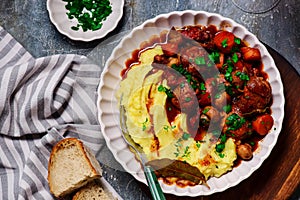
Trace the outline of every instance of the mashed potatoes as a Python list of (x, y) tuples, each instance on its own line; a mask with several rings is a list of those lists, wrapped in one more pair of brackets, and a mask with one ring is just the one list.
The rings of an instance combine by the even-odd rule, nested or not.
[(184, 161), (198, 168), (205, 177), (207, 179), (212, 176), (218, 177), (232, 169), (233, 163), (236, 159), (236, 146), (232, 138), (227, 139), (224, 150), (220, 153), (216, 152), (215, 147), (217, 144), (211, 142), (212, 134), (206, 134), (201, 142), (197, 142), (188, 133), (186, 120), (187, 116), (183, 113), (179, 113), (173, 121), (169, 122), (166, 111), (166, 102), (167, 96), (165, 92), (160, 92), (158, 88), (161, 85), (168, 88), (166, 82), (162, 77), (163, 71), (158, 70), (153, 73), (149, 73), (152, 69), (151, 63), (153, 62), (153, 57), (158, 54), (163, 54), (160, 45), (155, 48), (150, 49), (143, 52), (140, 57), (140, 62), (132, 67), (127, 73), (126, 78), (122, 81), (117, 94), (118, 99), (122, 96), (122, 103), (126, 109), (127, 117), (127, 128), (133, 140), (142, 147), (149, 160), (165, 158)]

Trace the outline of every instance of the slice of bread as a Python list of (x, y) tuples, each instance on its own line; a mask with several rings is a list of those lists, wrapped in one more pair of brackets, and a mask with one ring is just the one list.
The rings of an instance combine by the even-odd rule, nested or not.
[(50, 157), (48, 167), (48, 180), (50, 191), (55, 197), (59, 198), (71, 193), (85, 185), (90, 181), (95, 179), (99, 179), (102, 175), (102, 171), (101, 167), (96, 159), (94, 155), (83, 143), (83, 142), (75, 138), (66, 138), (57, 143), (53, 148)]
[(101, 181), (98, 179), (94, 179), (96, 180), (92, 181), (85, 186), (78, 190), (73, 197), (73, 199), (71, 200), (115, 200), (118, 198), (113, 197), (112, 193), (106, 189), (104, 185), (102, 185)]

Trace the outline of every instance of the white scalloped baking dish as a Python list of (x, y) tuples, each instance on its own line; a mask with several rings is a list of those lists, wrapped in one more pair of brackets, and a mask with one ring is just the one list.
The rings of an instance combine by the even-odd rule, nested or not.
[(167, 185), (160, 181), (161, 186), (164, 192), (180, 196), (194, 196), (209, 195), (214, 193), (223, 191), (238, 184), (243, 180), (247, 178), (262, 165), (263, 161), (268, 157), (276, 143), (279, 134), (281, 130), (284, 114), (284, 100), (283, 87), (279, 72), (272, 58), (263, 44), (251, 33), (246, 28), (230, 19), (217, 14), (200, 11), (193, 11), (190, 10), (186, 11), (174, 12), (160, 15), (152, 19), (148, 20), (141, 25), (132, 30), (130, 34), (123, 38), (121, 42), (114, 50), (112, 54), (106, 63), (98, 88), (98, 117), (104, 137), (109, 148), (118, 162), (122, 165), (125, 170), (133, 175), (138, 180), (147, 184), (141, 167), (139, 163), (135, 158), (134, 154), (130, 152), (126, 143), (123, 139), (119, 127), (119, 113), (115, 96), (115, 92), (118, 88), (121, 80), (120, 72), (125, 66), (125, 61), (130, 58), (133, 50), (138, 49), (140, 44), (144, 41), (147, 41), (153, 33), (157, 35), (163, 30), (168, 30), (173, 26), (179, 26), (199, 24), (206, 25), (212, 24), (218, 27), (222, 27), (232, 32), (238, 37), (248, 42), (249, 46), (259, 48), (264, 66), (264, 71), (268, 73), (273, 95), (272, 115), (274, 119), (274, 128), (260, 143), (259, 149), (255, 151), (254, 155), (252, 160), (243, 162), (232, 170), (219, 178), (210, 178), (207, 183), (210, 187), (210, 189), (203, 185), (181, 188), (174, 185)]

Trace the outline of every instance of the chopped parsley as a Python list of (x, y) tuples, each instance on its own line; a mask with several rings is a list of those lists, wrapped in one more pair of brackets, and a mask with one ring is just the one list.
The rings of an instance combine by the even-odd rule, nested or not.
[(167, 131), (168, 131), (170, 127), (167, 125), (166, 125), (162, 128)]
[(225, 39), (221, 42), (222, 47), (225, 48), (229, 45), (227, 43), (228, 39), (227, 38)]
[(219, 153), (220, 158), (224, 158), (225, 156), (225, 154), (223, 153)]
[(179, 148), (181, 144), (180, 145), (176, 143), (175, 145), (176, 149), (176, 153), (175, 151), (174, 154), (177, 158), (179, 156), (180, 152), (179, 153)]
[(227, 130), (229, 131), (234, 130), (232, 131), (237, 130), (242, 127), (245, 123), (246, 122), (245, 118), (239, 116), (238, 114), (234, 113), (230, 115), (229, 115), (226, 120), (225, 122), (227, 126), (228, 124), (228, 128)]
[(221, 143), (225, 143), (227, 139), (226, 135), (224, 134), (222, 135), (221, 136)]
[(184, 132), (182, 136), (183, 141), (184, 140), (188, 140), (190, 138), (190, 134), (185, 132)]
[(180, 88), (184, 88), (185, 83), (183, 82), (181, 83), (180, 84)]
[(199, 149), (201, 146), (201, 144), (198, 140), (196, 143), (196, 147)]
[(229, 59), (227, 59), (225, 65), (224, 63), (223, 67), (227, 67), (226, 68), (224, 76), (227, 81), (232, 82), (233, 78), (232, 80), (232, 74), (234, 67), (234, 66), (231, 60)]
[(224, 112), (229, 113), (231, 111), (232, 107), (229, 103), (228, 105), (223, 106), (223, 108)]
[(176, 128), (176, 125), (172, 126), (166, 125), (163, 127), (164, 130), (169, 131), (171, 128), (171, 130)]
[(189, 146), (186, 146), (184, 152), (185, 153), (181, 156), (184, 157), (189, 158), (191, 153), (191, 151), (189, 151)]
[(191, 97), (186, 97), (185, 100), (186, 102), (190, 102), (191, 101)]
[[(195, 90), (200, 87), (198, 81), (193, 78), (193, 75), (184, 68), (183, 67), (182, 65), (178, 65), (174, 64), (170, 67), (172, 68), (178, 72), (185, 77), (190, 86)], [(181, 87), (184, 87), (184, 85), (181, 85)]]
[(235, 63), (239, 62), (238, 61), (238, 56), (235, 52), (232, 57), (232, 61)]
[(251, 79), (249, 77), (246, 73), (242, 72), (238, 71), (238, 73), (237, 71), (235, 75), (239, 77), (242, 81), (247, 81)]
[(218, 52), (212, 52), (212, 53), (208, 55), (209, 59), (216, 64), (220, 62), (220, 53)]
[(172, 91), (168, 88), (164, 87), (163, 85), (159, 85), (158, 87), (158, 91), (161, 92), (165, 92), (167, 96), (167, 97), (172, 98), (174, 97), (172, 96), (174, 96)]
[(108, 16), (112, 13), (112, 7), (109, 0), (62, 0), (68, 4), (64, 7), (69, 11), (66, 13), (69, 19), (73, 19), (76, 18), (77, 20), (77, 25), (70, 28), (73, 30), (78, 31), (81, 27), (84, 32), (88, 31), (89, 30), (95, 31), (101, 28), (103, 24), (103, 20), (104, 22)]
[(206, 108), (201, 112), (204, 114), (205, 114), (211, 109), (209, 108), (210, 107)]
[(206, 63), (205, 58), (203, 57), (196, 57), (194, 61), (196, 65), (205, 65)]
[(239, 45), (240, 43), (241, 45), (241, 39), (240, 38), (236, 38), (235, 37), (234, 42)]
[(233, 91), (232, 85), (227, 85), (229, 86), (225, 86), (225, 89), (226, 93), (230, 95), (231, 96), (232, 96), (236, 93)]
[(218, 92), (214, 97), (215, 99), (219, 99), (221, 96), (220, 92), (219, 94)]
[(224, 150), (225, 146), (225, 144), (224, 143), (220, 143), (218, 144), (217, 144), (215, 148), (218, 153), (220, 153)]
[(226, 69), (225, 75), (224, 75), (226, 80), (230, 82), (232, 82), (233, 78), (232, 80), (232, 74), (231, 74), (233, 70), (233, 67), (232, 66), (228, 66), (227, 71)]
[(222, 134), (220, 137), (220, 143), (216, 145), (216, 147), (215, 148), (218, 153), (220, 153), (224, 150), (225, 146), (225, 145), (227, 138), (225, 134)]
[(144, 122), (142, 124), (142, 130), (145, 131), (147, 127), (146, 125), (148, 121), (148, 118), (146, 118)]
[[(184, 132), (181, 138), (179, 138), (175, 144), (176, 149), (176, 153), (175, 151), (174, 153), (177, 158), (180, 154), (180, 149), (182, 148), (182, 144), (181, 142), (185, 140), (187, 140), (192, 136), (188, 133)], [(189, 157), (190, 153), (189, 149), (189, 145), (188, 147), (187, 145), (182, 156), (183, 157)]]
[(202, 94), (205, 94), (206, 92), (206, 88), (204, 83), (202, 81), (200, 84), (200, 89), (202, 92)]

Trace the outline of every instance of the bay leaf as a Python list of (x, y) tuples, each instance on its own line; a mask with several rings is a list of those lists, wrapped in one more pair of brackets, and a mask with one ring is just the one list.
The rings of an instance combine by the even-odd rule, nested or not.
[(181, 179), (190, 181), (196, 184), (202, 184), (207, 185), (205, 177), (200, 171), (199, 169), (185, 162), (178, 160), (173, 160), (166, 158), (162, 158), (164, 159), (158, 159), (147, 162), (146, 164), (151, 166), (155, 171), (159, 178), (160, 177), (165, 177), (163, 178), (170, 177), (176, 177)]

